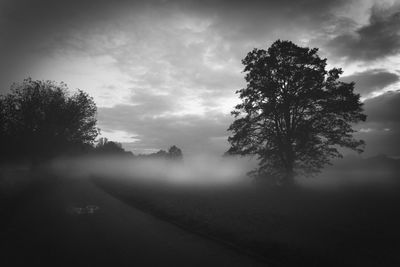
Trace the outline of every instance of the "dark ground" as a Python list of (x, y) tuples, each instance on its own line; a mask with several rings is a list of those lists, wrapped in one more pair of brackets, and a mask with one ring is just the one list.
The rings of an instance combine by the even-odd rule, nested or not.
[[(0, 231), (1, 239), (0, 250), (2, 266), (259, 266), (265, 265), (254, 259), (208, 239), (185, 231), (180, 228), (133, 208), (101, 190), (87, 179), (63, 179), (55, 177), (50, 177), (25, 188), (25, 189), (11, 197), (3, 197), (1, 206), (2, 222)], [(88, 205), (96, 205), (100, 208), (92, 214), (77, 214), (75, 207), (84, 207)]]
[[(399, 185), (371, 184), (367, 186), (354, 185), (331, 189), (305, 189), (279, 190), (257, 186), (191, 187), (154, 183), (137, 183), (132, 178), (122, 179), (114, 177), (67, 178), (44, 172), (38, 172), (34, 175), (22, 170), (12, 172), (11, 179), (0, 179), (0, 204), (0, 253), (2, 266), (226, 266), (400, 266), (400, 189)], [(95, 205), (100, 208), (92, 214), (77, 214), (78, 208)]]
[(347, 186), (333, 189), (310, 189), (300, 188), (289, 190), (279, 190), (256, 187), (241, 188), (237, 187), (211, 188), (191, 188), (138, 184), (129, 180), (99, 179), (95, 181), (107, 191), (128, 203), (165, 220), (171, 221), (187, 229), (223, 240), (235, 245), (244, 251), (252, 252), (268, 260), (271, 265), (296, 266), (400, 266), (400, 187), (376, 184)]

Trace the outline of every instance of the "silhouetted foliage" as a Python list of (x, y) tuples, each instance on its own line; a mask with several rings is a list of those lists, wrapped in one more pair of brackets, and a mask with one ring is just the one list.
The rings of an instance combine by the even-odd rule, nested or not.
[(154, 155), (154, 157), (158, 157), (160, 158), (162, 157), (167, 158), (168, 156), (168, 152), (167, 152), (164, 150), (159, 150), (159, 151), (151, 155)]
[(139, 155), (139, 157), (147, 158), (164, 159), (171, 160), (175, 160), (179, 161), (183, 160), (183, 156), (182, 151), (181, 149), (174, 145), (169, 148), (168, 152), (164, 150), (160, 150), (154, 153), (149, 154), (145, 155)]
[(313, 174), (319, 172), (323, 166), (330, 163), (330, 158), (341, 157), (337, 147), (345, 147), (361, 152), (361, 148), (364, 142), (353, 138), (352, 124), (361, 121), (365, 121), (366, 117), (362, 112), (362, 105), (359, 95), (354, 93), (354, 83), (346, 83), (339, 81), (339, 76), (343, 73), (341, 69), (334, 68), (326, 71), (326, 59), (322, 59), (317, 55), (318, 48), (311, 49), (304, 47), (300, 47), (289, 41), (282, 41), (278, 40), (267, 50), (255, 49), (247, 54), (243, 61), (247, 87), (237, 91), (242, 100), (241, 104), (237, 105), (232, 113), (236, 119), (227, 129), (233, 133), (228, 139), (231, 145), (228, 154), (251, 155), (257, 155), (260, 161), (258, 169), (251, 173), (258, 177), (269, 177), (275, 179), (276, 183), (287, 185), (293, 184), (295, 174)]
[(54, 156), (61, 153), (81, 151), (90, 148), (99, 131), (96, 127), (96, 106), (92, 98), (84, 92), (80, 90), (73, 94), (69, 93), (67, 85), (63, 83), (58, 83), (51, 81), (36, 81), (29, 78), (18, 84), (13, 84), (10, 93), (4, 96), (0, 96), (0, 138), (1, 150), (0, 154), (2, 159), (26, 159), (35, 161)]
[(102, 137), (104, 138), (100, 138), (95, 148), (94, 147), (94, 152), (98, 154), (117, 155), (122, 155), (133, 156), (133, 153), (129, 151), (125, 151), (122, 147), (121, 143), (110, 141), (107, 140), (109, 139)]
[(183, 155), (181, 149), (180, 149), (176, 146), (174, 145), (170, 147), (168, 151), (168, 155), (170, 159), (177, 160), (181, 160), (183, 159)]

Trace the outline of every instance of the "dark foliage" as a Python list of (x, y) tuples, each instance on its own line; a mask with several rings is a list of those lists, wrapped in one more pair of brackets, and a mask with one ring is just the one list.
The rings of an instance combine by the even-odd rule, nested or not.
[(109, 142), (107, 138), (100, 138), (96, 146), (93, 151), (96, 154), (116, 155), (122, 155), (133, 156), (133, 153), (129, 151), (125, 151), (120, 143), (116, 142), (110, 141)]
[(243, 59), (245, 78), (247, 87), (237, 91), (242, 100), (241, 104), (237, 105), (232, 113), (236, 119), (228, 129), (232, 134), (228, 140), (231, 146), (227, 154), (256, 155), (260, 159), (259, 168), (252, 173), (258, 177), (271, 177), (278, 183), (286, 185), (293, 184), (295, 174), (313, 174), (318, 172), (324, 165), (329, 164), (331, 158), (341, 157), (337, 147), (345, 147), (361, 152), (364, 142), (353, 138), (352, 124), (365, 120), (366, 116), (362, 112), (362, 105), (359, 95), (354, 93), (354, 83), (347, 83), (339, 81), (339, 76), (343, 73), (341, 69), (334, 68), (326, 71), (326, 59), (322, 59), (317, 55), (318, 48), (311, 49), (304, 47), (300, 47), (289, 41), (283, 41), (277, 40), (268, 50), (254, 49)]
[(177, 146), (173, 145), (173, 146), (169, 148), (168, 152), (168, 156), (170, 159), (177, 160), (181, 160), (183, 159), (183, 155), (181, 149), (180, 150)]
[(150, 154), (146, 155), (139, 155), (140, 157), (145, 158), (165, 159), (170, 160), (175, 160), (179, 161), (183, 160), (183, 156), (182, 151), (181, 149), (174, 145), (168, 149), (168, 152), (164, 150), (160, 150), (155, 153)]
[(10, 93), (4, 96), (0, 96), (0, 143), (1, 149), (0, 156), (3, 160), (22, 159), (36, 161), (48, 158), (63, 153), (75, 153), (89, 149), (92, 145), (94, 140), (98, 134), (98, 130), (96, 127), (96, 106), (92, 98), (84, 92), (80, 90), (73, 94), (69, 94), (68, 87), (63, 83), (58, 83), (51, 81), (37, 81), (27, 78), (22, 83), (13, 85)]

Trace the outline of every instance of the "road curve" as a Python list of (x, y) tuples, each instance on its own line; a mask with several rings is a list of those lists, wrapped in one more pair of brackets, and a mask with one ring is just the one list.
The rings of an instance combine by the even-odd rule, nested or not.
[[(57, 182), (53, 182), (19, 209), (16, 213), (9, 228), (2, 231), (2, 244), (1, 251), (2, 257), (7, 266), (47, 265), (58, 266), (266, 266), (250, 257), (239, 254), (235, 251), (220, 244), (188, 232), (127, 205), (100, 189), (87, 179), (58, 178)], [(89, 205), (99, 206), (99, 209), (85, 209)]]

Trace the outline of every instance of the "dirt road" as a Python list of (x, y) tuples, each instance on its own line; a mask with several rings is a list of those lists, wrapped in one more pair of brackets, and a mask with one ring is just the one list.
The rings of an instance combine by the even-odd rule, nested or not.
[(1, 250), (3, 266), (155, 266), (262, 266), (263, 264), (253, 259), (212, 241), (188, 232), (166, 222), (162, 221), (129, 206), (101, 190), (87, 179), (60, 179), (53, 182), (19, 208), (12, 219), (8, 229), (2, 229), (1, 238)]

